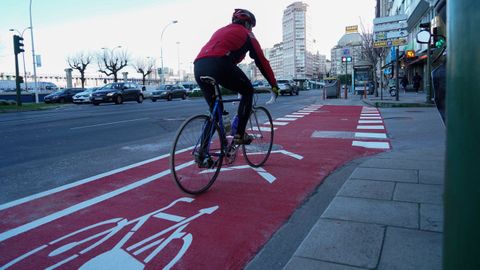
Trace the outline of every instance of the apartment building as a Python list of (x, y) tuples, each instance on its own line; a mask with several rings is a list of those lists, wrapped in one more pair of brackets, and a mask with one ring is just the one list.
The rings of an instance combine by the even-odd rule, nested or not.
[(295, 2), (285, 8), (282, 21), (283, 45), (283, 75), (282, 77), (290, 79), (313, 79), (314, 69), (313, 65), (315, 52), (314, 53), (313, 42), (310, 19), (308, 11), (308, 5), (302, 2)]

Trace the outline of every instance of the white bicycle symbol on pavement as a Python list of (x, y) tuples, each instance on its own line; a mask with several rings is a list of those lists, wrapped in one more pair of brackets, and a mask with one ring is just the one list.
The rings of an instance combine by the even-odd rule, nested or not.
[[(219, 207), (218, 205), (201, 209), (195, 214), (189, 217), (184, 217), (163, 212), (181, 202), (190, 204), (195, 199), (187, 197), (182, 197), (172, 202), (167, 206), (144, 215), (132, 220), (125, 218), (113, 218), (96, 223), (73, 232), (34, 249), (20, 256), (0, 267), (0, 270), (8, 269), (35, 254), (48, 249), (53, 249), (47, 256), (51, 258), (61, 258), (68, 257), (46, 268), (48, 270), (56, 269), (76, 259), (100, 246), (115, 236), (121, 235), (120, 232), (129, 226), (133, 226), (111, 249), (92, 258), (83, 264), (79, 269), (84, 270), (110, 269), (121, 270), (138, 270), (143, 269), (163, 250), (174, 240), (182, 240), (182, 245), (175, 257), (165, 265), (162, 269), (170, 269), (182, 258), (192, 243), (192, 234), (183, 231), (191, 222), (204, 215), (214, 213)], [(138, 242), (128, 246), (125, 245), (132, 237), (150, 218), (161, 219), (177, 223)], [(252, 168), (248, 166), (233, 166), (221, 170), (231, 170), (252, 169), (271, 185), (277, 178), (262, 168)], [(271, 151), (282, 154), (298, 160), (303, 160), (303, 156), (284, 150)], [(82, 239), (68, 242), (68, 239), (82, 237), (90, 231), (98, 231)], [(109, 228), (98, 232), (103, 227)]]
[[(115, 218), (99, 222), (73, 232), (30, 251), (18, 257), (0, 268), (1, 270), (6, 269), (31, 256), (41, 251), (68, 239), (84, 233), (88, 231), (102, 226), (113, 225), (112, 227), (85, 238), (64, 244), (50, 252), (48, 256), (53, 257), (65, 254), (73, 249), (90, 242), (96, 241), (65, 259), (46, 268), (47, 269), (55, 269), (69, 262), (74, 260), (98, 247), (117, 234), (124, 228), (130, 225), (134, 225), (121, 239), (114, 247), (107, 251), (100, 254), (84, 263), (79, 269), (86, 270), (109, 269), (124, 270), (137, 270), (142, 269), (173, 241), (178, 239), (183, 242), (180, 249), (173, 259), (166, 264), (163, 269), (169, 269), (175, 265), (182, 257), (188, 249), (192, 242), (192, 234), (183, 230), (194, 220), (206, 214), (212, 214), (220, 207), (216, 206), (201, 209), (195, 214), (189, 217), (184, 217), (163, 212), (180, 202), (189, 203), (194, 202), (194, 198), (183, 197), (174, 201), (167, 206), (132, 220), (124, 218)], [(124, 244), (151, 218), (156, 218), (175, 222), (177, 223), (140, 241), (128, 246)], [(145, 259), (141, 260), (136, 257), (142, 256)]]

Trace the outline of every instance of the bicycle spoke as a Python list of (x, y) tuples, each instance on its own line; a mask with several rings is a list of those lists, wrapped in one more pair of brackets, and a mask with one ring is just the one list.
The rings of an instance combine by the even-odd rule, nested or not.
[(267, 109), (260, 107), (255, 107), (251, 115), (247, 124), (247, 133), (251, 134), (254, 138), (251, 144), (243, 146), (243, 153), (246, 160), (249, 165), (255, 167), (260, 167), (265, 163), (269, 156), (272, 148), (273, 142), (274, 132), (272, 119)]
[[(222, 163), (222, 148), (220, 141), (218, 126), (211, 126), (209, 117), (205, 115), (197, 115), (186, 120), (180, 128), (175, 138), (173, 147), (171, 152), (170, 165), (175, 183), (185, 192), (192, 194), (197, 194), (205, 191), (213, 184), (220, 170)], [(182, 151), (182, 149), (188, 149), (192, 149), (189, 151)]]

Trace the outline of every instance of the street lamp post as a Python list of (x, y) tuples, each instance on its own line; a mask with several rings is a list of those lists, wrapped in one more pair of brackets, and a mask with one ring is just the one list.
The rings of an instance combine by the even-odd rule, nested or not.
[(164, 74), (163, 55), (163, 35), (168, 26), (178, 23), (178, 21), (177, 20), (173, 20), (173, 21), (167, 24), (163, 29), (161, 35), (161, 69), (162, 73), (161, 82), (163, 85), (165, 77)]
[[(25, 56), (25, 52), (23, 52), (22, 55), (23, 60), (24, 78), (25, 90), (28, 91), (27, 76), (26, 71)], [(27, 27), (21, 32), (16, 29), (9, 29), (9, 31), (13, 32), (13, 31), (17, 32), (20, 36), (22, 39), (24, 32), (28, 29), (30, 29), (30, 27)]]
[(178, 41), (176, 42), (177, 46), (177, 67), (178, 65), (177, 70), (179, 79), (180, 81), (180, 75), (181, 77), (180, 72), (180, 42)]
[(36, 65), (35, 53), (34, 44), (33, 24), (32, 19), (32, 0), (30, 0), (29, 12), (30, 16), (30, 29), (32, 48), (32, 52), (33, 66), (33, 70), (34, 76), (33, 74), (34, 81), (35, 101), (37, 103), (39, 103), (38, 89), (37, 84)]

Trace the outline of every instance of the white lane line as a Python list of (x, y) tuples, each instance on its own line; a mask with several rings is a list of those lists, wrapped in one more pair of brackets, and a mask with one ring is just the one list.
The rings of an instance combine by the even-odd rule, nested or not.
[(385, 133), (372, 133), (360, 132), (356, 132), (355, 135), (356, 138), (373, 138), (382, 139), (386, 139), (387, 137)]
[(359, 120), (379, 120), (383, 119), (379, 116), (364, 116), (359, 118), (361, 119)]
[[(252, 129), (253, 128), (249, 128), (246, 130), (253, 131), (259, 131), (259, 130), (261, 131), (270, 132), (271, 130), (271, 128), (270, 127), (266, 127), (260, 126), (259, 129), (258, 128)], [(274, 127), (273, 129), (275, 130), (278, 129)]]
[(112, 122), (99, 124), (84, 126), (70, 128), (70, 130), (74, 130), (87, 128), (103, 126), (112, 125), (122, 123), (132, 122), (136, 121), (140, 121), (150, 119), (148, 118), (140, 118), (136, 119), (127, 120)]
[(0, 243), (8, 239), (20, 234), (36, 228), (40, 226), (81, 210), (109, 199), (136, 188), (170, 174), (170, 168), (161, 172), (148, 177), (113, 191), (104, 194), (77, 204), (39, 219), (33, 221), (20, 226), (10, 230), (4, 232), (0, 234)]
[(390, 149), (390, 146), (388, 142), (373, 142), (357, 141), (353, 141), (352, 144), (352, 146), (356, 146), (361, 147), (372, 149)]
[(361, 113), (360, 117), (361, 116), (380, 116), (380, 114), (378, 113)]
[(385, 129), (383, 125), (361, 125), (357, 126), (357, 129), (368, 129), (377, 130), (381, 130)]
[(293, 153), (285, 150), (273, 150), (275, 151), (271, 151), (271, 153), (281, 153), (296, 159), (298, 160), (302, 160), (303, 158), (303, 156), (296, 154)]
[[(56, 193), (62, 191), (84, 184), (121, 172), (153, 162), (170, 156), (170, 154), (166, 154), (161, 156), (156, 157), (136, 163), (129, 165), (103, 173), (87, 178), (65, 185), (49, 190), (42, 192), (26, 197), (0, 205), (0, 211), (15, 206), (37, 199)], [(194, 147), (190, 147), (185, 149), (179, 150), (176, 154), (181, 153), (192, 149)]]
[(291, 114), (300, 115), (308, 115), (311, 113), (301, 112), (294, 112)]
[(284, 126), (289, 124), (289, 122), (281, 122), (273, 121), (273, 123), (272, 121), (273, 125)]
[(381, 120), (359, 120), (358, 123), (361, 124), (376, 124), (383, 123), (383, 121)]
[(316, 110), (311, 110), (304, 109), (297, 111), (300, 112), (305, 112), (308, 113), (306, 112), (310, 113), (318, 111)]
[(277, 121), (294, 121), (298, 119), (296, 118), (289, 118), (284, 117), (275, 119)]
[(296, 115), (288, 114), (290, 115), (285, 115), (285, 117), (294, 118), (301, 118), (305, 116), (303, 115)]

